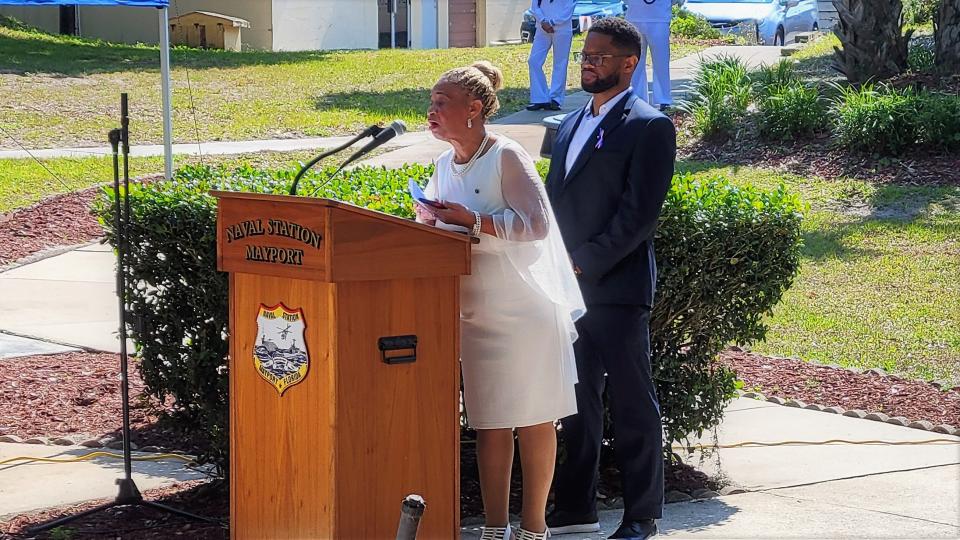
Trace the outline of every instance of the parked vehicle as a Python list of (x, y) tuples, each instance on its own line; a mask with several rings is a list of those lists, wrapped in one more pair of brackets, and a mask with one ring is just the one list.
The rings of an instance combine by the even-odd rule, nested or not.
[[(622, 0), (576, 0), (572, 24), (575, 35), (581, 33), (581, 17), (590, 17), (592, 22), (606, 17), (623, 15), (626, 10)], [(533, 13), (529, 9), (524, 12), (520, 28), (521, 41), (525, 43), (532, 41), (538, 29)]]
[(743, 28), (756, 26), (756, 39), (759, 44), (772, 45), (783, 45), (788, 42), (794, 42), (797, 33), (818, 30), (819, 13), (817, 0), (685, 0), (682, 7), (690, 12), (703, 17), (714, 27), (724, 32), (736, 33)]

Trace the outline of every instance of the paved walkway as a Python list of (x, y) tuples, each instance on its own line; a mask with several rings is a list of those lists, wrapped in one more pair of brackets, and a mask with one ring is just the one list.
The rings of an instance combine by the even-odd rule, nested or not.
[[(99, 457), (91, 460), (69, 463), (17, 463), (0, 466), (0, 521), (6, 517), (56, 506), (67, 505), (100, 498), (114, 499), (118, 492), (114, 480), (123, 477), (123, 460), (106, 457)], [(199, 471), (186, 468), (183, 462), (178, 460), (132, 462), (133, 480), (141, 491), (155, 488), (181, 481), (204, 479), (206, 475)], [(0, 462), (15, 457), (38, 457), (62, 459), (75, 458), (95, 450), (79, 446), (50, 446), (14, 443), (0, 443)], [(103, 450), (116, 454), (122, 454), (121, 450)], [(133, 457), (148, 455), (133, 451)]]
[[(765, 539), (798, 538), (960, 538), (960, 444), (942, 445), (884, 446), (830, 445), (723, 449), (701, 463), (697, 454), (689, 461), (711, 476), (720, 470), (731, 484), (750, 490), (746, 493), (684, 503), (667, 504), (659, 526), (665, 538), (736, 538)], [(736, 399), (727, 409), (724, 421), (717, 432), (720, 446), (745, 442), (822, 441), (833, 439), (917, 442), (932, 439), (945, 439), (960, 442), (960, 438), (877, 422), (788, 407), (749, 399)], [(621, 511), (601, 512), (603, 534), (558, 536), (565, 539), (603, 539), (619, 525)], [(480, 538), (475, 527), (464, 527), (463, 540)], [(712, 445), (711, 436), (703, 444)]]

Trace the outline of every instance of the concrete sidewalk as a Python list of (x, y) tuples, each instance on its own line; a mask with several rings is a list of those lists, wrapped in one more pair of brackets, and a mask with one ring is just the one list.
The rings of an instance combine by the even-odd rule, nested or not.
[[(173, 155), (230, 155), (263, 152), (287, 152), (333, 148), (349, 141), (353, 137), (345, 136), (330, 137), (233, 141), (190, 143), (173, 144)], [(0, 159), (21, 159), (33, 157), (39, 159), (66, 158), (78, 158), (113, 155), (110, 146), (94, 147), (53, 148), (30, 150), (0, 150)], [(386, 148), (400, 148), (417, 144), (430, 138), (430, 133), (422, 131), (411, 131), (385, 144)], [(161, 156), (165, 153), (163, 145), (132, 145), (130, 156), (137, 157)], [(420, 129), (412, 126), (411, 129)]]
[(38, 338), (32, 342), (7, 336), (0, 340), (0, 358), (14, 355), (13, 347), (22, 352), (47, 354), (59, 352), (58, 348), (42, 342), (102, 351), (119, 352), (118, 328), (119, 324), (117, 297), (115, 291), (115, 257), (109, 245), (92, 244), (87, 246), (0, 273), (0, 332), (28, 338)]
[[(917, 445), (905, 446), (808, 445), (804, 446), (722, 449), (702, 463), (696, 454), (690, 462), (708, 474), (722, 474), (731, 484), (749, 489), (747, 493), (691, 502), (667, 504), (659, 526), (663, 536), (674, 538), (747, 538), (758, 539), (805, 538), (960, 538), (960, 444), (940, 445)], [(732, 401), (717, 434), (720, 446), (745, 442), (814, 441), (845, 439), (855, 441), (875, 440), (917, 443), (935, 438), (960, 442), (960, 438), (883, 423), (794, 408), (743, 398)], [(557, 536), (565, 539), (604, 538), (619, 526), (621, 511), (601, 512), (602, 534)], [(466, 527), (461, 538), (468, 540), (480, 538), (476, 527)], [(712, 445), (711, 436), (703, 444)]]
[[(92, 460), (69, 463), (17, 463), (0, 466), (0, 520), (15, 515), (51, 507), (74, 504), (100, 498), (115, 498), (118, 488), (113, 482), (124, 475), (123, 460), (99, 456)], [(142, 491), (181, 481), (204, 479), (206, 475), (203, 471), (186, 468), (184, 462), (177, 460), (158, 461), (136, 461), (132, 463), (133, 478), (138, 487)], [(20, 456), (65, 459), (74, 458), (99, 450), (77, 446), (48, 446), (32, 444), (0, 443), (0, 461)], [(122, 455), (121, 450), (102, 450), (110, 453)], [(134, 451), (133, 457), (151, 455)]]

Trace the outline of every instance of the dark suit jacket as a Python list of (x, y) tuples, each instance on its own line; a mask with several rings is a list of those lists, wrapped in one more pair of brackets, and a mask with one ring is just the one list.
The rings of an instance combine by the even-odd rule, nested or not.
[[(549, 196), (566, 246), (575, 265), (581, 269), (580, 284), (586, 304), (631, 304), (652, 308), (656, 279), (656, 268), (653, 239), (660, 212), (674, 172), (676, 136), (673, 124), (668, 118), (631, 94), (625, 97), (610, 110), (595, 133), (590, 137), (570, 171), (564, 171), (569, 143), (583, 116), (583, 110), (568, 114), (558, 129), (553, 147), (552, 160), (546, 183)], [(597, 148), (599, 129), (603, 129), (603, 144)]]

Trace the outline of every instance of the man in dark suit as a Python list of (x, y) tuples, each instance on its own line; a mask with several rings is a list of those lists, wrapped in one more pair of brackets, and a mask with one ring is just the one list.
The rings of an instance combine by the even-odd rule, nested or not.
[(594, 96), (585, 109), (568, 114), (557, 131), (546, 188), (589, 311), (577, 324), (580, 337), (575, 345), (579, 379), (577, 386), (578, 414), (561, 420), (567, 457), (559, 469), (555, 489), (555, 510), (546, 520), (553, 534), (599, 531), (596, 496), (604, 413), (602, 395), (607, 374), (614, 423), (616, 459), (621, 473), (625, 509), (621, 526), (610, 538), (643, 539), (657, 535), (656, 520), (661, 517), (663, 501), (662, 423), (651, 370), (649, 327), (656, 277), (653, 240), (659, 214), (674, 172), (676, 136), (671, 120), (632, 94), (629, 82), (638, 66), (641, 39), (636, 29), (621, 18), (604, 18), (591, 27), (580, 55), (582, 88)]

